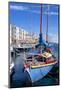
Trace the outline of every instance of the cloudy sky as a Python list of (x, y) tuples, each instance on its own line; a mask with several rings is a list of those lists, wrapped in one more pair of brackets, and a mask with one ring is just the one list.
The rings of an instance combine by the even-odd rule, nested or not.
[[(9, 16), (10, 20), (10, 24), (14, 24), (12, 25), (16, 24), (15, 25), (23, 28), (30, 33), (33, 32), (38, 36), (40, 32), (40, 20), (41, 8), (41, 4), (37, 4), (27, 3), (20, 3), (10, 2), (9, 5), (9, 14), (10, 18)], [(45, 40), (46, 30), (47, 15), (48, 13), (48, 29), (49, 41), (54, 42), (58, 42), (58, 30), (59, 32), (58, 27), (58, 19), (59, 11), (58, 10), (59, 6), (57, 5), (50, 5), (44, 4), (42, 5), (43, 9), (42, 14), (43, 14), (42, 21), (42, 26), (43, 36)]]

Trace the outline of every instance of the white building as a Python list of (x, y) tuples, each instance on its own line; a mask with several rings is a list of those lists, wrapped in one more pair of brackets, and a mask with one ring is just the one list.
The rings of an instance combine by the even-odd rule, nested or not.
[(10, 43), (18, 43), (19, 37), (19, 31), (20, 31), (19, 27), (14, 26), (16, 25), (11, 25), (10, 23)]
[(27, 31), (20, 27), (18, 27), (14, 25), (11, 25), (10, 23), (10, 44), (13, 44), (18, 46), (19, 44), (19, 47), (21, 43), (33, 43), (37, 42), (38, 37), (37, 39), (37, 37), (34, 37), (36, 36), (27, 32)]

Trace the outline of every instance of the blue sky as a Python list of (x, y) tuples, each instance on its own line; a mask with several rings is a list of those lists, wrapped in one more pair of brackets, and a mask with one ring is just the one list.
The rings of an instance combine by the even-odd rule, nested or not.
[[(10, 15), (10, 24), (16, 25), (16, 26), (24, 28), (24, 29), (30, 33), (33, 32), (38, 36), (40, 32), (40, 10), (41, 4), (37, 4), (27, 3), (22, 3), (10, 2), (10, 6), (9, 10), (11, 11), (9, 11)], [(48, 13), (48, 15), (48, 29), (49, 41), (54, 42), (58, 42), (58, 14), (59, 14), (58, 10), (59, 6), (57, 5), (50, 5), (44, 4), (42, 5), (43, 9), (43, 13), (42, 22), (42, 26), (43, 36), (45, 40), (46, 28), (46, 19)], [(47, 14), (47, 10), (48, 12)]]

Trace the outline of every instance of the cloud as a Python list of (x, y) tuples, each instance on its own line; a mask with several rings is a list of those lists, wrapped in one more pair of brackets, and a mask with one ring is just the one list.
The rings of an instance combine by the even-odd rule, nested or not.
[(58, 43), (58, 35), (57, 34), (49, 33), (48, 38), (49, 36), (49, 41), (52, 42)]
[[(48, 14), (49, 15), (58, 15), (58, 13), (56, 12), (44, 12), (41, 14), (46, 15)], [(40, 14), (40, 11), (33, 10), (29, 10), (33, 13)]]
[(29, 12), (36, 13), (36, 14), (40, 14), (40, 11), (30, 9), (32, 8), (30, 7), (20, 6), (14, 5), (10, 5), (10, 9), (23, 11), (26, 10)]
[(28, 10), (33, 13), (40, 14), (40, 11), (34, 10)]
[(45, 14), (52, 15), (58, 15), (58, 13), (56, 12), (47, 12), (49, 13), (45, 12), (43, 14), (47, 15)]
[(24, 10), (28, 10), (28, 7), (20, 6), (14, 5), (10, 5), (10, 9), (19, 10), (23, 11)]
[[(36, 14), (40, 14), (40, 11), (30, 9), (32, 8), (30, 7), (20, 6), (14, 5), (10, 5), (10, 9), (18, 10), (25, 11), (23, 10), (28, 10), (28, 12), (35, 13)], [(51, 15), (58, 15), (58, 13), (56, 12), (50, 12), (46, 13), (48, 12), (44, 12), (41, 14), (48, 15), (46, 14)], [(33, 6), (32, 5), (32, 7), (33, 7)], [(34, 7), (35, 7), (35, 6), (34, 5)], [(37, 7), (37, 6), (36, 5), (36, 7)], [(40, 7), (40, 6), (39, 5), (39, 7)]]

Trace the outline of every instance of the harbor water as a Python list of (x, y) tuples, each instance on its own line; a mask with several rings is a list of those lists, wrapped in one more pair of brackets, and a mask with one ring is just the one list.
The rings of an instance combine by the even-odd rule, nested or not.
[(25, 87), (38, 86), (46, 86), (49, 85), (47, 86), (52, 85), (58, 85), (59, 83), (59, 66), (57, 65), (56, 64), (53, 68), (46, 76), (39, 80), (33, 83), (32, 82), (29, 74), (27, 73), (29, 72), (24, 71), (24, 65), (23, 67), (24, 59), (24, 53), (22, 52), (20, 53), (18, 53), (20, 54), (16, 56), (15, 59), (12, 59), (14, 63), (14, 69), (13, 67), (14, 72), (11, 76), (10, 74), (10, 87), (15, 88), (21, 87)]

